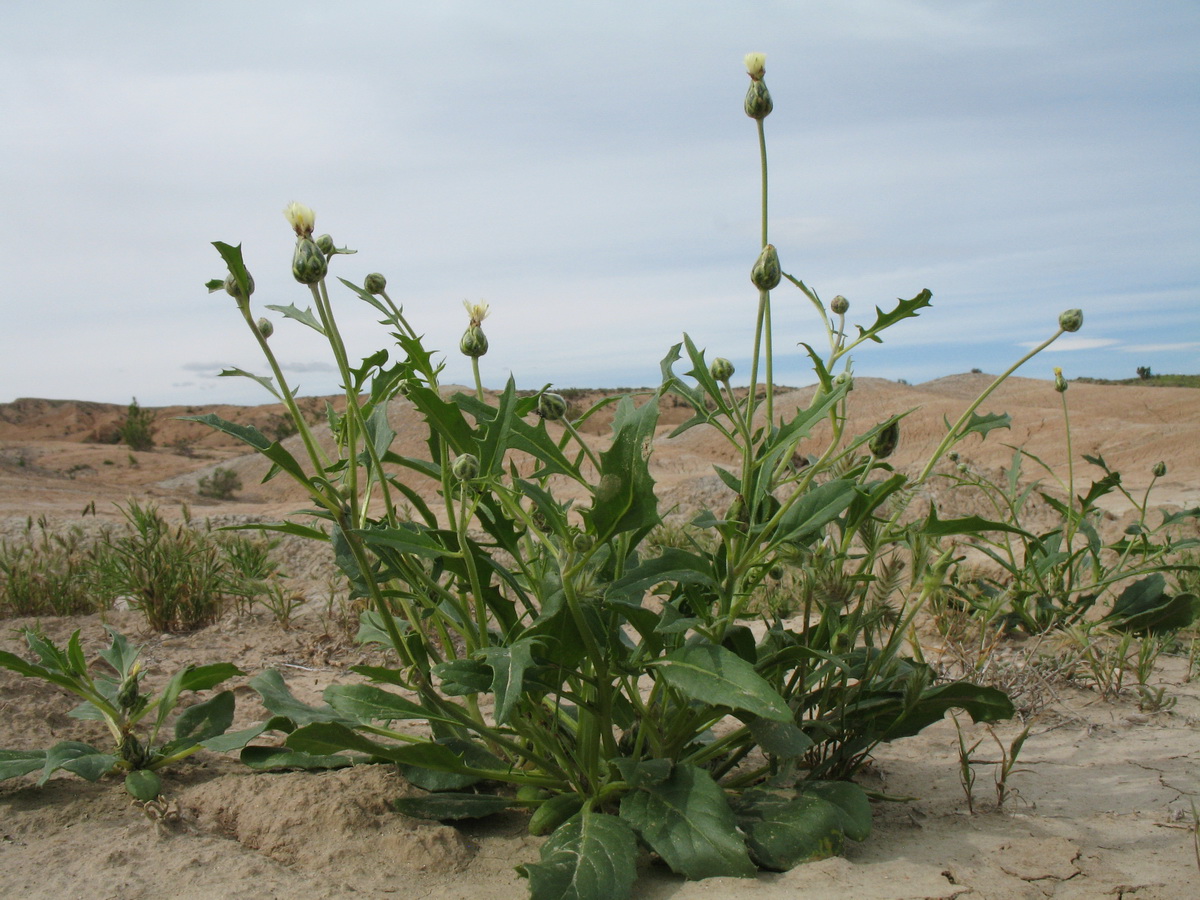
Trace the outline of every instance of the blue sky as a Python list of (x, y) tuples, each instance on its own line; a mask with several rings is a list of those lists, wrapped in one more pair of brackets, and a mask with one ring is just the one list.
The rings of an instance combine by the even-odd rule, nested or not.
[[(1083, 307), (1085, 328), (1021, 373), (1130, 377), (1141, 364), (1160, 372), (1200, 373), (1200, 3), (1186, 2), (922, 2), (899, 0), (712, 2), (278, 2), (185, 4), (76, 2), (4, 5), (0, 12), (0, 190), (6, 269), (0, 349), (0, 402), (28, 396), (161, 404), (267, 401), (256, 383), (214, 376), (225, 366), (266, 371), (230, 300), (202, 286), (224, 272), (210, 241), (241, 243), (257, 284), (256, 305), (310, 302), (289, 274), (292, 237), (280, 210), (293, 199), (315, 208), (318, 229), (360, 253), (335, 259), (335, 273), (354, 281), (379, 270), (417, 328), (447, 354), (446, 380), (468, 381), (469, 369), (455, 348), (466, 321), (463, 299), (491, 303), (484, 382), (499, 386), (512, 371), (521, 387), (656, 384), (660, 359), (683, 332), (747, 372), (757, 296), (747, 277), (758, 250), (758, 165), (754, 123), (742, 113), (745, 52), (764, 51), (775, 111), (766, 121), (772, 180), (771, 235), (786, 269), (826, 297), (847, 296), (852, 322), (929, 287), (935, 306), (854, 357), (856, 374), (917, 382), (978, 367), (996, 373), (1052, 332), (1060, 309)], [(795, 344), (822, 338), (807, 302), (785, 285), (774, 293), (778, 382), (804, 385), (814, 380)], [(314, 334), (285, 321), (271, 341), (303, 393), (332, 393), (337, 381)], [(365, 355), (389, 341), (364, 304), (344, 293), (337, 309), (352, 354)]]

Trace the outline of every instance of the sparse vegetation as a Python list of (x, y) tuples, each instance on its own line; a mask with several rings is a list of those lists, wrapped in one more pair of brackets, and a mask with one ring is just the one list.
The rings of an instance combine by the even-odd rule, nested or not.
[(154, 413), (139, 406), (138, 401), (134, 397), (129, 406), (125, 417), (118, 427), (121, 440), (133, 451), (148, 451), (154, 447), (155, 417)]
[(210, 475), (203, 476), (198, 480), (197, 491), (200, 496), (220, 500), (232, 499), (242, 487), (240, 478), (235, 471), (222, 467), (216, 467)]

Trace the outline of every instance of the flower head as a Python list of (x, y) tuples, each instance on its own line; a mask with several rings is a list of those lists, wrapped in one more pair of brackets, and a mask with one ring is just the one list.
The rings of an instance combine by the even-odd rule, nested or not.
[(765, 71), (765, 53), (747, 53), (744, 58), (745, 66), (750, 77), (755, 81), (759, 81), (764, 77)]
[(480, 326), (482, 322), (490, 313), (490, 305), (484, 302), (474, 303), (464, 299), (463, 304), (470, 317), (470, 327), (476, 327)]
[(293, 201), (284, 209), (283, 213), (298, 237), (311, 237), (315, 226), (315, 213), (311, 208), (303, 204)]

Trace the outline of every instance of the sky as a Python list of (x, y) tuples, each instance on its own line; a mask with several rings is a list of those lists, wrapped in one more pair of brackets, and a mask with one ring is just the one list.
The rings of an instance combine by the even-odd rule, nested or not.
[[(748, 374), (758, 295), (748, 276), (759, 249), (759, 162), (755, 123), (743, 113), (746, 52), (763, 52), (775, 111), (765, 120), (771, 184), (770, 235), (786, 270), (828, 299), (847, 296), (852, 324), (930, 288), (934, 306), (853, 355), (855, 375), (920, 382), (977, 368), (997, 374), (1055, 331), (1059, 311), (1081, 307), (1085, 326), (1019, 370), (1030, 377), (1133, 377), (1139, 365), (1160, 373), (1200, 371), (1200, 6), (1193, 0), (956, 0), (814, 0), (581, 2), (223, 2), (61, 2), (0, 5), (0, 240), (7, 249), (0, 332), (0, 403), (30, 397), (160, 405), (269, 402), (253, 380), (217, 376), (226, 367), (268, 372), (231, 298), (203, 286), (225, 272), (212, 241), (240, 244), (255, 280), (254, 311), (277, 319), (272, 346), (300, 394), (332, 394), (339, 384), (328, 349), (314, 332), (265, 310), (267, 304), (310, 306), (312, 296), (289, 273), (294, 238), (281, 210), (293, 200), (315, 209), (318, 229), (359, 253), (333, 259), (333, 274), (358, 283), (371, 271), (386, 275), (390, 294), (431, 347), (445, 351), (444, 382), (470, 382), (470, 367), (456, 348), (468, 320), (462, 301), (490, 303), (483, 382), (499, 387), (512, 375), (520, 388), (657, 385), (660, 360), (683, 334)], [(825, 339), (810, 303), (786, 283), (772, 293), (776, 382), (800, 386), (816, 380), (798, 343)], [(352, 357), (392, 345), (376, 313), (334, 281), (334, 306)]]

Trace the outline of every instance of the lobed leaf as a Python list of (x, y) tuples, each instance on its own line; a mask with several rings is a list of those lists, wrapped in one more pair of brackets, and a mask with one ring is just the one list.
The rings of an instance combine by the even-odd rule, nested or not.
[(629, 897), (636, 877), (637, 842), (632, 830), (621, 818), (585, 809), (562, 824), (542, 846), (539, 862), (519, 866), (517, 872), (530, 880), (530, 900), (624, 900)]

